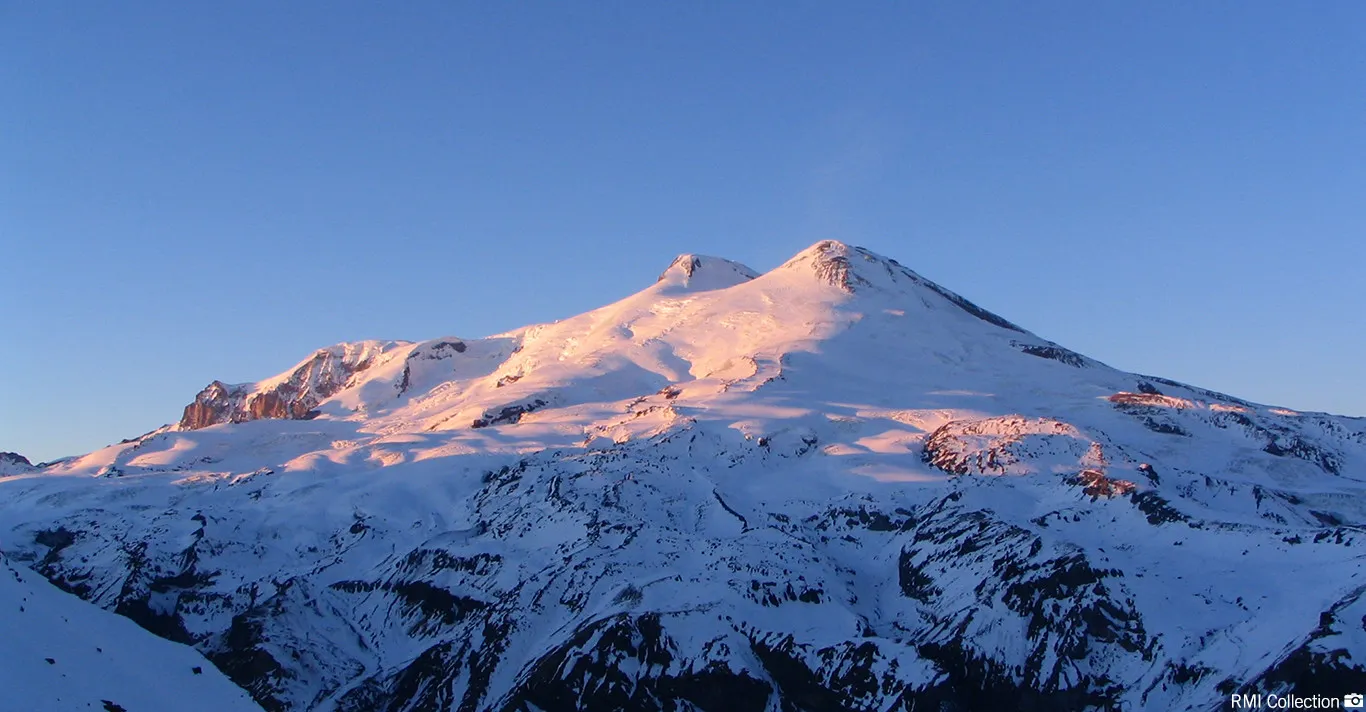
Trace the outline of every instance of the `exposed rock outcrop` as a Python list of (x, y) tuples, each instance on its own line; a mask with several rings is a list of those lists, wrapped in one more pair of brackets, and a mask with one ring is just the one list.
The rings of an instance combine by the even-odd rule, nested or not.
[(257, 383), (231, 385), (215, 380), (197, 395), (194, 401), (185, 408), (178, 427), (187, 431), (224, 423), (236, 423), (262, 419), (309, 419), (319, 415), (315, 409), (321, 402), (346, 387), (357, 374), (370, 368), (378, 356), (386, 350), (389, 344), (377, 342), (362, 342), (355, 344), (342, 344), (317, 351), (308, 359), (296, 366), (286, 377)]
[(1023, 353), (1041, 358), (1050, 359), (1075, 368), (1083, 368), (1089, 365), (1085, 357), (1070, 350), (1053, 344), (1047, 345), (1029, 344), (1012, 340), (1011, 344)]
[(1031, 462), (1056, 461), (1072, 464), (1084, 462), (1099, 449), (1073, 425), (1048, 418), (1029, 418), (1019, 415), (1008, 415), (994, 418), (952, 421), (935, 430), (926, 441), (922, 456), (926, 463), (946, 472), (957, 475), (1029, 474), (1038, 467)]
[(1086, 469), (1076, 476), (1075, 483), (1083, 487), (1086, 495), (1093, 497), (1104, 497), (1108, 498), (1131, 493), (1136, 490), (1136, 485), (1131, 481), (1110, 478), (1100, 471), (1093, 469)]
[(546, 405), (546, 401), (539, 399), (535, 399), (528, 402), (509, 405), (503, 407), (497, 411), (486, 411), (482, 418), (476, 419), (471, 424), (471, 429), (476, 429), (491, 426), (518, 423), (524, 415), (540, 408)]
[(22, 474), (36, 469), (34, 465), (25, 457), (15, 452), (0, 452), (0, 476)]

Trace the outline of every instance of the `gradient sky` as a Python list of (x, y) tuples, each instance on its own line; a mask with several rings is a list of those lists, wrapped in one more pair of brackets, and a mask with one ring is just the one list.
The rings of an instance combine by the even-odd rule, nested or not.
[(575, 314), (646, 287), (678, 252), (722, 255), (767, 270), (817, 239), (836, 238), (883, 253), (1045, 337), (1127, 370), (1156, 374), (1287, 407), (1366, 415), (1366, 17), (1366, 2), (1056, 3), (377, 3), (305, 2), (0, 3), (0, 447), (41, 460), (86, 451), (169, 423), (209, 380), (252, 381), (283, 371), (321, 345), (364, 338), (475, 337)]

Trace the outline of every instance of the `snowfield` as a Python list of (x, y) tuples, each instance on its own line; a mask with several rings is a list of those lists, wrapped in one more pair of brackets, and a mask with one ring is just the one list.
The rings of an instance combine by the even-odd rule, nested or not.
[[(1159, 378), (1121, 372), (1028, 332), (886, 258), (827, 240), (764, 275), (717, 257), (682, 255), (644, 291), (580, 316), (481, 339), (340, 343), (256, 384), (211, 383), (174, 423), (139, 438), (51, 465), (0, 470), (0, 546), (9, 558), (96, 606), (200, 652), (267, 710), (733, 710), (1222, 709), (1233, 692), (1366, 693), (1366, 539), (1366, 420), (1264, 406)], [(232, 710), (233, 690), (205, 686), (196, 698)], [(5, 662), (26, 653), (7, 635), (0, 644)], [(52, 620), (26, 629), (29, 636), (62, 635)], [(165, 679), (168, 695), (209, 677)], [(46, 682), (22, 673), (7, 683), (29, 691)]]
[(209, 712), (260, 712), (260, 707), (192, 648), (160, 639), (126, 619), (90, 605), (58, 589), (39, 576), (0, 557), (0, 652), (0, 710), (135, 712), (192, 708)]

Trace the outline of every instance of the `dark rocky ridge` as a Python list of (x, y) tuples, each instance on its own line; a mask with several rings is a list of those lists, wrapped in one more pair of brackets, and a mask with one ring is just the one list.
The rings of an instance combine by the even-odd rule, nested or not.
[(0, 476), (23, 474), (38, 468), (25, 457), (15, 452), (0, 452)]
[(32, 463), (25, 457), (15, 452), (0, 452), (0, 465), (17, 465), (25, 467), (33, 467)]
[(1055, 345), (1037, 345), (1012, 341), (1012, 345), (1019, 349), (1022, 353), (1059, 362), (1077, 368), (1082, 368), (1088, 366), (1087, 359), (1079, 354), (1068, 349)]

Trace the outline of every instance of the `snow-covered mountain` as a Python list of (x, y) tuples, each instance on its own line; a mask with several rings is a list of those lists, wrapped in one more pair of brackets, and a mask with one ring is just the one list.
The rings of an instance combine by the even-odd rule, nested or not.
[(1366, 538), (1366, 420), (1270, 407), (1158, 378), (1121, 372), (1036, 336), (884, 257), (836, 242), (820, 242), (765, 275), (716, 257), (681, 255), (644, 291), (577, 317), (485, 338), (337, 344), (257, 384), (209, 384), (173, 424), (126, 443), (0, 479), (2, 548), (65, 589), (169, 639), (193, 645), (268, 710), (733, 710), (1220, 709), (1235, 691), (1366, 692)]

